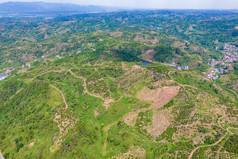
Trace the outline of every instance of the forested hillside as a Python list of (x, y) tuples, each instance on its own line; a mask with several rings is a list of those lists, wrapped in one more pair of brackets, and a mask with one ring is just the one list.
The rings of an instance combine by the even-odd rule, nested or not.
[(238, 98), (237, 31), (238, 20), (236, 11), (163, 10), (156, 11), (131, 11), (90, 14), (85, 14), (47, 18), (39, 17), (32, 18), (26, 17), (1, 17), (0, 22), (0, 73), (6, 73), (10, 76), (0, 79), (0, 151), (5, 159), (12, 158), (154, 158), (230, 158), (234, 159), (238, 157)]
[(155, 64), (144, 67), (134, 62), (117, 62), (111, 57), (99, 56), (93, 53), (82, 55), (77, 55), (54, 61), (42, 61), (23, 74), (20, 70), (12, 77), (0, 83), (1, 98), (2, 102), (0, 106), (1, 114), (0, 120), (1, 126), (0, 137), (1, 141), (0, 148), (5, 158), (55, 158), (104, 158), (132, 156), (142, 158), (154, 158), (158, 156), (162, 158), (173, 158), (175, 153), (180, 158), (187, 158), (195, 148), (199, 148), (192, 156), (201, 157), (208, 154), (212, 158), (218, 155), (234, 157), (237, 153), (237, 93), (217, 84), (195, 71), (178, 71), (171, 67), (159, 64)]
[[(1, 64), (0, 68), (15, 66), (40, 57), (43, 55), (55, 55), (56, 49), (58, 54), (65, 52), (72, 54), (75, 49), (81, 49), (83, 42), (93, 43), (97, 42), (101, 39), (108, 39), (108, 35), (117, 38), (119, 43), (123, 43), (126, 40), (131, 41), (152, 43), (154, 47), (159, 44), (170, 46), (178, 47), (184, 52), (188, 52), (202, 57), (202, 63), (204, 59), (213, 58), (218, 59), (221, 55), (219, 50), (223, 47), (224, 43), (232, 43), (237, 45), (237, 13), (230, 11), (210, 11), (206, 12), (200, 11), (175, 11), (147, 11), (121, 12), (98, 14), (84, 14), (65, 17), (59, 17), (51, 19), (39, 18), (22, 18), (18, 17), (12, 18), (2, 17), (0, 23), (0, 28)], [(75, 34), (79, 35), (87, 38), (79, 44), (78, 39)], [(102, 33), (99, 37), (95, 37), (93, 42), (88, 37), (97, 34)], [(210, 57), (203, 57), (207, 55)], [(100, 32), (106, 32), (105, 34)], [(69, 46), (69, 40), (71, 45)]]

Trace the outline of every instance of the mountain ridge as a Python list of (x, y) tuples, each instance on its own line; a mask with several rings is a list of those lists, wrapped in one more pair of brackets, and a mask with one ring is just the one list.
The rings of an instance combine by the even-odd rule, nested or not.
[(80, 5), (68, 3), (57, 3), (37, 2), (6, 2), (4, 3), (0, 3), (0, 15), (23, 15), (21, 16), (28, 15), (40, 15), (44, 16), (55, 15), (64, 13), (65, 14), (78, 14), (83, 13), (100, 12), (104, 12), (120, 10), (118, 9), (120, 8), (103, 6), (91, 5)]

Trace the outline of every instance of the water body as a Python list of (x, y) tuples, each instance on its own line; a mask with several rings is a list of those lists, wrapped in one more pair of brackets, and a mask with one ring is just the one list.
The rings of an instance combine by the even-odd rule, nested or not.
[(146, 61), (143, 61), (141, 65), (145, 66), (150, 65), (150, 63)]

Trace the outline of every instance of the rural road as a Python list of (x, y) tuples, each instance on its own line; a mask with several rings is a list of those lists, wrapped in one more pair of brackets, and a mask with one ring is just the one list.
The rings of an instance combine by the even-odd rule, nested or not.
[(68, 105), (65, 98), (64, 94), (56, 87), (50, 84), (50, 86), (58, 91), (61, 95), (63, 99), (63, 101), (65, 105), (65, 112), (68, 108)]
[[(199, 149), (199, 148), (206, 147), (210, 147), (214, 146), (218, 144), (227, 136), (228, 132), (229, 131), (227, 131), (225, 135), (218, 140), (218, 141), (213, 144), (209, 145), (202, 145), (195, 148), (190, 154), (189, 158), (187, 159), (191, 159), (195, 151)], [(228, 128), (226, 129), (228, 130)]]
[(0, 159), (4, 159), (1, 153), (0, 151)]

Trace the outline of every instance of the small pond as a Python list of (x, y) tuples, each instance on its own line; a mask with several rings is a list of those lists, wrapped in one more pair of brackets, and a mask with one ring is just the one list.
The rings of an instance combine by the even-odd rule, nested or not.
[(150, 63), (146, 61), (143, 61), (141, 65), (145, 66), (150, 65)]

